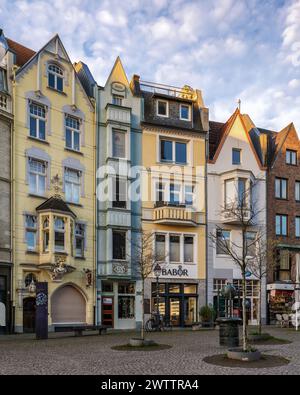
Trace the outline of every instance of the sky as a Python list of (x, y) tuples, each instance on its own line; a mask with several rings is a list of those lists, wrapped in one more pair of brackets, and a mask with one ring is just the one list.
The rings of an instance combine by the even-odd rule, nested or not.
[(237, 106), (238, 99), (241, 99), (241, 112), (249, 114), (257, 126), (279, 131), (293, 121), (300, 135), (300, 0), (50, 0), (0, 0), (0, 25), (6, 36), (35, 50), (39, 49), (57, 32), (60, 36), (72, 61), (83, 61), (87, 63), (99, 85), (104, 85), (116, 58), (120, 56), (129, 78), (134, 74), (140, 75), (143, 80), (179, 86), (188, 85), (202, 90), (205, 104), (210, 110), (210, 119), (225, 122)]

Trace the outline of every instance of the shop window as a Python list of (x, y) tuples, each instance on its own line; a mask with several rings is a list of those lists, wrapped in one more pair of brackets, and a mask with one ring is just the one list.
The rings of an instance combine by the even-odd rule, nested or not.
[(134, 283), (122, 283), (118, 284), (118, 318), (121, 319), (133, 319), (135, 316), (135, 287)]
[(118, 260), (126, 260), (126, 232), (122, 231), (113, 231), (113, 259)]
[[(158, 284), (159, 294), (165, 294), (166, 292), (166, 284), (164, 283), (160, 283)], [(152, 284), (152, 296), (155, 295), (157, 295), (157, 284), (158, 283), (154, 282)]]
[(215, 293), (221, 293), (222, 289), (226, 286), (227, 282), (227, 280), (225, 279), (214, 279), (213, 284), (213, 289)]
[(119, 283), (118, 286), (118, 293), (121, 294), (135, 294), (135, 284), (133, 283)]
[(108, 293), (112, 293), (113, 291), (113, 283), (109, 281), (103, 281), (102, 284), (102, 292)]
[(177, 293), (181, 293), (180, 284), (169, 284), (169, 292), (170, 294)]
[(184, 294), (197, 294), (197, 285), (195, 284), (184, 284)]

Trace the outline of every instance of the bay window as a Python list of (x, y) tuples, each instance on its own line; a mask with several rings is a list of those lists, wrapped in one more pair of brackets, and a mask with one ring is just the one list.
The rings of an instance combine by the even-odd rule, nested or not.
[(49, 247), (50, 233), (50, 229), (49, 225), (50, 225), (49, 221), (49, 217), (45, 217), (43, 220), (42, 225), (43, 223), (43, 252), (49, 252)]
[(54, 231), (55, 251), (57, 252), (61, 252), (65, 251), (65, 222), (63, 218), (57, 217), (55, 218), (54, 219)]

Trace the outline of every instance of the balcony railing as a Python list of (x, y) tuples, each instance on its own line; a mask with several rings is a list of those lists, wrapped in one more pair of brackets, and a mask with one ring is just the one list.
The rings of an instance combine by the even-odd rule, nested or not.
[(3, 92), (0, 92), (0, 109), (9, 112), (11, 112), (11, 99), (9, 95)]
[(192, 88), (188, 86), (184, 86), (183, 88), (167, 85), (149, 82), (143, 81), (140, 82), (140, 87), (142, 91), (150, 92), (156, 94), (160, 94), (173, 97), (175, 98), (179, 98), (194, 101), (196, 96), (196, 93)]
[(197, 226), (200, 221), (200, 214), (184, 206), (177, 206), (166, 204), (159, 203), (155, 207), (153, 213), (153, 220), (155, 223), (159, 223), (167, 225), (171, 225), (173, 224), (185, 226), (186, 225), (193, 226)]
[(131, 122), (131, 112), (130, 108), (124, 107), (119, 106), (111, 104), (108, 104), (106, 108), (107, 114), (107, 121), (110, 121), (123, 123), (130, 124)]

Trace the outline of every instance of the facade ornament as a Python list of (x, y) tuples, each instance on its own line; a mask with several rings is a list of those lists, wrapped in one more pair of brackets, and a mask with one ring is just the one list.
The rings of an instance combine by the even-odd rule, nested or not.
[(128, 273), (128, 265), (123, 263), (114, 263), (112, 269), (115, 274), (122, 275)]
[(55, 193), (55, 197), (56, 197), (60, 198), (61, 196), (62, 188), (63, 184), (61, 180), (61, 179), (57, 173), (51, 180), (51, 183), (53, 187)]
[(52, 281), (58, 281), (62, 280), (62, 279), (65, 274), (73, 272), (76, 269), (71, 266), (66, 264), (66, 256), (58, 255), (56, 255), (55, 258), (55, 263), (51, 268), (51, 275)]
[(92, 286), (92, 271), (89, 269), (85, 269), (84, 267), (83, 272), (85, 273), (86, 279), (86, 286), (87, 288)]
[(28, 288), (29, 293), (33, 294), (36, 293), (36, 285), (34, 280), (32, 278), (32, 280)]

